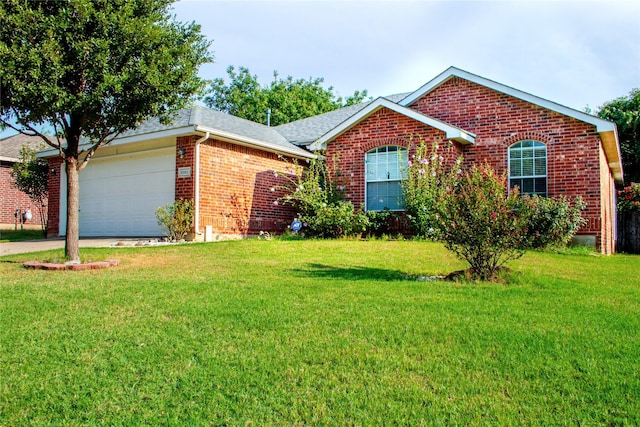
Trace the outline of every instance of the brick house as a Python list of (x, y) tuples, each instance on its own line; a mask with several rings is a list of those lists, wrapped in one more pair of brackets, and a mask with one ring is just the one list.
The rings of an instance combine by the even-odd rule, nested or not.
[[(40, 137), (28, 136), (19, 134), (0, 139), (0, 229), (10, 229), (23, 227), (30, 229), (39, 229), (43, 226), (39, 213), (40, 207), (30, 199), (28, 195), (18, 190), (15, 185), (15, 181), (11, 174), (14, 164), (20, 161), (20, 151), (23, 146), (27, 146), (35, 150), (41, 149), (44, 144)], [(21, 224), (19, 217), (27, 211), (29, 211), (33, 214), (31, 220), (26, 220)], [(46, 209), (46, 200), (44, 200), (45, 206), (41, 208)], [(20, 213), (17, 217), (16, 212)]]
[[(281, 231), (293, 219), (291, 210), (274, 203), (280, 195), (270, 190), (279, 183), (276, 175), (287, 171), (292, 161), (313, 158), (313, 150), (326, 150), (327, 159), (338, 155), (341, 172), (350, 177), (346, 196), (356, 205), (369, 210), (402, 209), (400, 186), (402, 163), (410, 154), (410, 141), (419, 137), (428, 142), (438, 141), (450, 160), (463, 154), (465, 163), (487, 162), (497, 170), (508, 174), (510, 185), (518, 185), (524, 192), (552, 196), (582, 196), (587, 205), (584, 215), (589, 223), (578, 233), (582, 242), (594, 245), (605, 254), (615, 250), (615, 186), (622, 183), (622, 170), (616, 129), (614, 124), (456, 68), (451, 67), (414, 92), (386, 97), (276, 127), (269, 127), (199, 107), (181, 112), (172, 126), (161, 126), (157, 120), (151, 120), (102, 149), (80, 176), (80, 235), (153, 235), (159, 233), (153, 212), (156, 207), (179, 198), (193, 198), (196, 202), (195, 230), (197, 238), (204, 238), (207, 232), (219, 237), (256, 234), (260, 231)], [(62, 172), (50, 176), (50, 234), (64, 234), (64, 192), (56, 191), (65, 181), (60, 159), (51, 157), (51, 167)]]

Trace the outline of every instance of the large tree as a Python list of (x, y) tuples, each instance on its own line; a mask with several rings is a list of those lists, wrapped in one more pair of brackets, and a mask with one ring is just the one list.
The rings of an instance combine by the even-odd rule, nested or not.
[(626, 183), (636, 182), (640, 182), (640, 89), (633, 89), (627, 97), (620, 97), (604, 104), (598, 111), (598, 116), (616, 123), (621, 150), (623, 167)]
[[(199, 24), (177, 22), (170, 9), (171, 0), (75, 0), (71, 1), (1, 0), (0, 6), (0, 125), (8, 126), (24, 134), (41, 136), (46, 143), (57, 149), (65, 164), (67, 178), (67, 225), (65, 255), (71, 261), (79, 261), (79, 173), (100, 147), (108, 144), (124, 131), (134, 128), (142, 121), (154, 115), (167, 122), (175, 111), (188, 105), (205, 84), (198, 76), (199, 65), (213, 60), (209, 50), (210, 42), (201, 34)], [(54, 127), (56, 139), (52, 142), (37, 129), (44, 123)]]
[(223, 78), (217, 78), (213, 80), (209, 89), (209, 93), (204, 99), (205, 104), (209, 107), (235, 116), (261, 123), (267, 123), (267, 110), (270, 110), (270, 124), (275, 126), (334, 110), (346, 106), (356, 104), (363, 101), (368, 95), (367, 90), (355, 91), (353, 95), (344, 99), (333, 92), (333, 87), (323, 88), (323, 78), (295, 79), (289, 75), (286, 79), (280, 78), (276, 70), (272, 81), (269, 85), (261, 86), (256, 75), (252, 75), (246, 67), (239, 67), (237, 72), (234, 66), (228, 66), (227, 73), (230, 81), (228, 85)]

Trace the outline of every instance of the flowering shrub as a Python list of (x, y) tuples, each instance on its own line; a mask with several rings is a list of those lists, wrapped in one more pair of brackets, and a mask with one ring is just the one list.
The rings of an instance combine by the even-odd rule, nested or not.
[(194, 203), (193, 199), (179, 199), (172, 204), (168, 204), (158, 208), (155, 213), (158, 223), (167, 237), (172, 241), (177, 241), (183, 239), (191, 230), (194, 218)]
[(640, 211), (640, 183), (634, 183), (629, 186), (625, 187), (617, 192), (618, 197), (617, 202), (617, 206), (618, 210), (622, 212), (627, 211)]
[(280, 201), (285, 204), (290, 204), (296, 209), (298, 217), (303, 224), (302, 232), (305, 236), (312, 237), (329, 238), (349, 236), (364, 232), (368, 224), (368, 218), (363, 212), (357, 211), (351, 202), (345, 202), (343, 193), (345, 186), (340, 182), (342, 178), (337, 167), (337, 157), (333, 163), (333, 173), (329, 175), (329, 171), (325, 161), (321, 159), (314, 159), (310, 161), (308, 167), (303, 170), (299, 165), (295, 164), (291, 174), (287, 176), (287, 183), (281, 187), (287, 194)]
[(461, 171), (462, 158), (457, 159), (454, 169), (446, 170), (443, 164), (443, 157), (438, 154), (438, 146), (436, 142), (429, 148), (422, 140), (417, 147), (415, 153), (408, 162), (407, 177), (402, 184), (403, 194), (406, 214), (415, 235), (434, 239), (438, 239), (439, 220), (435, 206), (445, 193), (455, 183), (455, 178)]
[(437, 233), (444, 243), (445, 247), (470, 264), (469, 274), (473, 279), (490, 280), (495, 278), (498, 271), (505, 262), (521, 257), (526, 246), (528, 221), (527, 215), (521, 215), (518, 207), (522, 202), (516, 190), (507, 195), (505, 178), (497, 175), (489, 166), (474, 166), (460, 176), (439, 198), (434, 205), (434, 213), (438, 219)]

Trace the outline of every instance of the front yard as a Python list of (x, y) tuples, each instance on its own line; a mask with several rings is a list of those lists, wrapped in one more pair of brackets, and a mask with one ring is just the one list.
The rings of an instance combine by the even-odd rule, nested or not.
[[(404, 241), (267, 241), (253, 240), (165, 247), (82, 249), (82, 258), (119, 258), (117, 268), (79, 272), (47, 272), (22, 269), (21, 262), (36, 257), (28, 254), (0, 258), (0, 425), (284, 425), (307, 424), (334, 425), (521, 425), (638, 425), (640, 419), (640, 256), (563, 255), (531, 252), (509, 265), (513, 271), (511, 284), (463, 283), (417, 280), (413, 277), (442, 275), (465, 268), (439, 244)], [(40, 258), (61, 256), (62, 251), (36, 255)]]

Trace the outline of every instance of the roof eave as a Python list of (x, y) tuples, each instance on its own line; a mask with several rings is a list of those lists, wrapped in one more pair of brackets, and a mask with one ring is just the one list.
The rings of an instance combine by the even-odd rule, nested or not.
[(458, 142), (462, 144), (473, 144), (475, 141), (475, 135), (418, 112), (407, 108), (391, 101), (385, 98), (378, 98), (327, 133), (309, 146), (310, 150), (320, 150), (326, 148), (326, 143), (342, 134), (382, 108), (387, 108), (398, 113), (425, 124), (426, 125), (445, 132), (447, 138)]
[(312, 153), (297, 147), (287, 147), (232, 133), (213, 128), (205, 127), (207, 126), (195, 125), (195, 132), (207, 133), (219, 139), (235, 144), (259, 149), (263, 151), (271, 152), (277, 154), (285, 154), (300, 159), (312, 159), (317, 157)]
[(624, 181), (624, 177), (619, 145), (618, 142), (617, 133), (614, 126), (613, 130), (605, 131), (598, 131), (601, 138), (604, 152), (607, 159), (608, 165), (614, 178), (616, 184), (622, 185)]

